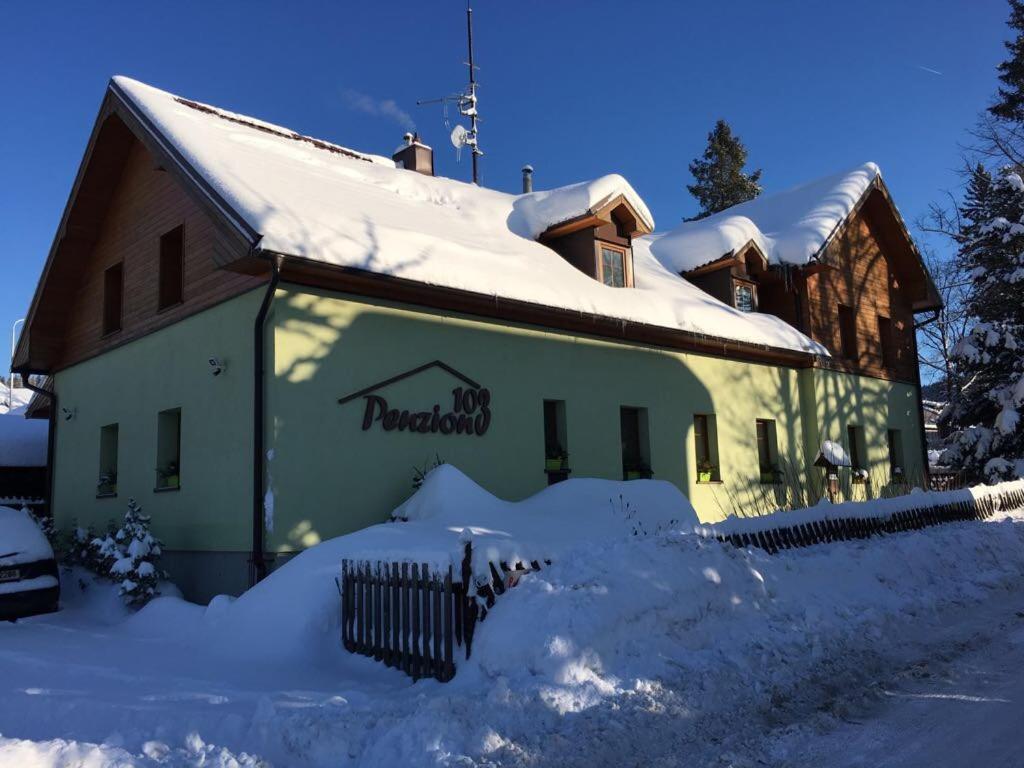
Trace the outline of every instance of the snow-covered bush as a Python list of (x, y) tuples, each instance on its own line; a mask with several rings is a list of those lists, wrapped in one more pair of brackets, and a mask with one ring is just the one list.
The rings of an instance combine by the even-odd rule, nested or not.
[(120, 556), (110, 564), (109, 577), (120, 585), (120, 594), (129, 605), (142, 605), (157, 595), (157, 586), (160, 579), (168, 575), (156, 567), (162, 552), (161, 542), (154, 537), (149, 529), (150, 517), (143, 514), (134, 499), (130, 499), (122, 527), (115, 532), (116, 551)]
[(144, 514), (134, 499), (130, 499), (120, 528), (111, 522), (106, 533), (99, 535), (90, 530), (75, 527), (67, 536), (62, 559), (65, 565), (82, 567), (102, 578), (113, 582), (119, 586), (119, 592), (127, 605), (142, 606), (158, 594), (158, 582), (168, 576), (158, 565), (162, 550), (162, 543), (152, 535), (149, 528), (150, 518)]

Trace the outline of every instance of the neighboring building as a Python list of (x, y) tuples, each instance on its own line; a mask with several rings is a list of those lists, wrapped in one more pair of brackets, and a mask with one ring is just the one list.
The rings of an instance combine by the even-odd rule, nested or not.
[(381, 520), (410, 493), (414, 469), (440, 456), (501, 497), (522, 498), (563, 477), (660, 478), (679, 485), (706, 520), (716, 519), (752, 497), (774, 498), (780, 471), (808, 484), (821, 473), (812, 466), (824, 438), (839, 441), (871, 479), (858, 493), (879, 493), (898, 467), (911, 478), (925, 471), (913, 315), (940, 307), (939, 297), (874, 165), (751, 202), (658, 236), (643, 200), (619, 175), (549, 191), (512, 195), (434, 176), (431, 150), (413, 137), (390, 159), (368, 155), (178, 97), (120, 77), (109, 86), (16, 351), (17, 370), (51, 376), (56, 403), (48, 410), (55, 429), (53, 505), (58, 523), (105, 525), (135, 496), (168, 546), (168, 566), (188, 595), (238, 590), (280, 556)]

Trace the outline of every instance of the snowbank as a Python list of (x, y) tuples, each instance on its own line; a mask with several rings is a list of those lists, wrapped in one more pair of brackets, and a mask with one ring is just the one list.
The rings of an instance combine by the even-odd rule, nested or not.
[[(765, 730), (788, 716), (797, 722), (843, 716), (844, 696), (874, 688), (890, 668), (945, 654), (978, 627), (951, 638), (950, 627), (981, 604), (1000, 607), (1011, 630), (1024, 583), (1024, 513), (1001, 513), (988, 522), (939, 526), (916, 532), (769, 554), (675, 532), (595, 540), (565, 552), (551, 566), (523, 578), (476, 629), (474, 652), (451, 683), (417, 682), (363, 657), (346, 654), (330, 624), (322, 647), (305, 645), (253, 667), (245, 654), (286, 617), (267, 597), (278, 589), (272, 582), (297, 569), (280, 568), (248, 608), (256, 635), (219, 650), (209, 643), (209, 627), (234, 622), (247, 597), (201, 609), (182, 604), (161, 615), (141, 613), (122, 628), (76, 630), (62, 614), (0, 631), (0, 663), (7, 663), (7, 695), (0, 716), (0, 760), (93, 759), (96, 766), (233, 764), (228, 757), (244, 753), (294, 768), (333, 767), (556, 765), (778, 765), (771, 755), (757, 754)], [(215, 745), (222, 754), (192, 757), (192, 745)], [(198, 628), (190, 610), (206, 614)], [(294, 592), (292, 601), (306, 602), (305, 592)], [(125, 660), (137, 665), (126, 678)], [(339, 662), (325, 670), (325, 657)]]
[(132, 108), (152, 123), (261, 239), (260, 246), (268, 250), (424, 283), (546, 306), (765, 345), (828, 354), (825, 349), (778, 318), (764, 314), (754, 318), (731, 309), (660, 264), (643, 245), (635, 249), (635, 288), (612, 288), (590, 278), (533, 238), (547, 223), (581, 215), (614, 195), (623, 194), (650, 226), (654, 224), (643, 201), (622, 177), (614, 174), (555, 190), (514, 195), (457, 181), (395, 169), (393, 162), (301, 136), (287, 129), (184, 100), (134, 80), (117, 76), (112, 84)]
[(490, 564), (555, 560), (583, 542), (618, 540), (683, 526), (691, 530), (699, 521), (691, 504), (671, 482), (648, 480), (622, 482), (598, 480), (567, 480), (518, 503), (495, 498), (451, 465), (442, 465), (429, 473), (420, 490), (394, 512), (395, 522), (381, 524), (324, 542), (297, 555), (239, 598), (217, 597), (206, 609), (169, 598), (154, 599), (131, 622), (135, 631), (201, 637), (214, 646), (232, 649), (232, 653), (269, 659), (290, 659), (307, 656), (324, 659), (336, 655), (340, 628), (340, 605), (337, 581), (342, 559), (393, 561), (406, 560), (427, 564), (433, 569), (446, 569), (450, 564), (459, 575), (466, 541), (472, 541), (474, 578), (488, 581)]
[(0, 415), (0, 466), (27, 467), (41, 467), (46, 465), (47, 451), (48, 421), (41, 419), (27, 419), (19, 414)]

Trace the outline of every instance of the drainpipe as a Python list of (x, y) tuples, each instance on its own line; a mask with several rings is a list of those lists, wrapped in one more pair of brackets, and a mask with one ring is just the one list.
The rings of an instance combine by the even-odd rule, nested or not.
[(914, 365), (919, 435), (923, 465), (923, 474), (927, 486), (924, 490), (930, 490), (930, 469), (928, 459), (928, 450), (926, 440), (926, 436), (923, 419), (923, 398), (921, 392), (920, 366), (916, 334), (917, 330), (939, 319), (940, 310), (935, 310), (933, 315), (919, 323), (915, 321), (913, 327), (914, 332), (912, 336), (913, 342)]
[(24, 385), (33, 392), (48, 399), (50, 403), (50, 411), (48, 419), (47, 462), (45, 501), (47, 513), (52, 517), (54, 512), (52, 504), (54, 481), (55, 443), (56, 419), (58, 404), (58, 399), (55, 391), (49, 391), (30, 383), (30, 375), (35, 375), (22, 368), (12, 371), (22, 376)]
[(283, 256), (275, 254), (271, 260), (271, 274), (254, 326), (253, 446), (252, 546), (249, 563), (249, 587), (253, 586), (267, 576), (268, 564), (265, 554), (264, 525), (264, 468), (265, 388), (264, 384), (265, 350), (265, 323), (280, 277), (280, 270)]

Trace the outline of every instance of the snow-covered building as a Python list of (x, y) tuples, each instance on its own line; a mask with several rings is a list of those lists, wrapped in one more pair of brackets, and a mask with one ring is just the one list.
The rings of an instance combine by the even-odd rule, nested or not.
[(839, 442), (875, 486), (889, 482), (896, 466), (908, 477), (924, 471), (913, 315), (940, 307), (940, 299), (873, 163), (661, 233), (640, 195), (618, 174), (552, 190), (511, 194), (434, 176), (430, 148), (412, 137), (389, 158), (359, 152), (118, 77), (110, 83), (16, 350), (17, 370), (52, 377), (51, 423), (55, 426), (52, 502), (58, 523), (105, 524), (134, 496), (151, 515), (177, 581), (194, 594), (237, 590), (280, 556), (381, 520), (410, 493), (414, 470), (441, 457), (498, 495), (519, 499), (566, 475), (672, 480), (707, 520), (718, 518), (745, 494), (770, 492), (783, 473), (807, 478), (824, 439)]

